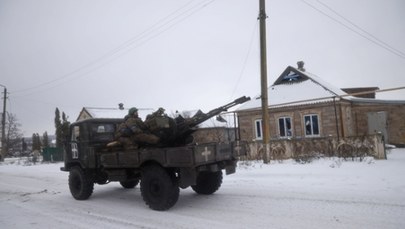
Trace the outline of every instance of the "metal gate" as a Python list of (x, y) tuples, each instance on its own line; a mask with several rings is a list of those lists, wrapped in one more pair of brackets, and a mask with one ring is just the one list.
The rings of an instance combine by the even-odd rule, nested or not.
[(387, 125), (387, 112), (385, 111), (382, 111), (378, 112), (371, 112), (367, 113), (368, 119), (368, 133), (371, 134), (382, 133), (384, 137), (385, 142), (388, 142), (388, 138)]

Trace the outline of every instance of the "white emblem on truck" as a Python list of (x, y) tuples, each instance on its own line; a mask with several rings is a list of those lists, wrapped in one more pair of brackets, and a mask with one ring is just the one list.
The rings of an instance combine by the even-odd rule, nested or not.
[(73, 142), (71, 143), (72, 159), (77, 159), (79, 158), (79, 154), (78, 150), (77, 143)]
[(205, 157), (205, 162), (209, 161), (208, 160), (209, 155), (211, 155), (211, 151), (207, 150), (207, 147), (205, 147), (205, 150), (200, 154)]

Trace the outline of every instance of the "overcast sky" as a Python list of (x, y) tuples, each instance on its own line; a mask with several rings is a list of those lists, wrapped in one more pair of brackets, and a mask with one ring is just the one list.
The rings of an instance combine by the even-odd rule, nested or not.
[[(146, 1), (134, 0), (0, 0), (0, 84), (5, 85), (8, 91), (7, 110), (17, 116), (25, 136), (30, 136), (34, 133), (54, 133), (54, 114), (56, 106), (69, 116), (69, 121), (75, 121), (82, 107), (116, 107), (122, 102), (126, 107), (153, 108), (164, 107), (169, 112), (198, 109), (207, 111), (243, 95), (254, 97), (260, 93), (258, 13), (258, 0), (150, 0)], [(295, 66), (297, 61), (303, 60), (307, 71), (340, 88), (376, 86), (383, 89), (405, 86), (405, 0), (266, 0), (267, 17), (268, 82), (270, 86), (288, 65)], [(392, 93), (380, 93), (377, 98), (405, 100), (405, 90)]]

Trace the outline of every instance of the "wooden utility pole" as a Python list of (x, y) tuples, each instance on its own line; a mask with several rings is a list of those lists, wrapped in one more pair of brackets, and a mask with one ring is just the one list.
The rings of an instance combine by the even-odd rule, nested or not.
[(1, 142), (2, 146), (0, 154), (0, 159), (1, 161), (5, 159), (4, 158), (6, 154), (6, 146), (5, 129), (6, 111), (6, 106), (7, 92), (7, 88), (3, 85), (0, 84), (1, 87), (4, 87), (3, 107), (2, 120), (2, 135)]
[(263, 143), (263, 159), (264, 163), (269, 163), (269, 145), (270, 133), (269, 122), (268, 103), (267, 68), (267, 63), (266, 40), (266, 23), (265, 21), (267, 17), (265, 9), (265, 0), (259, 0), (259, 15), (258, 19), (260, 20), (260, 45), (261, 67), (261, 91), (262, 113), (262, 121)]

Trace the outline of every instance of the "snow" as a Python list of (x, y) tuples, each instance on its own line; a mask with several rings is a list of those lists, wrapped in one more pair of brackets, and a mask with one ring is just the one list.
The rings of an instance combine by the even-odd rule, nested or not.
[[(333, 97), (338, 97), (335, 99), (340, 100), (339, 96), (346, 95), (345, 92), (315, 75), (306, 71), (300, 71), (299, 69), (289, 66), (285, 71), (289, 69), (293, 69), (308, 79), (299, 82), (295, 82), (279, 84), (277, 82), (285, 75), (282, 75), (276, 80), (272, 86), (268, 87), (268, 103), (272, 108), (294, 104), (292, 105), (315, 104), (313, 103), (329, 102), (333, 101)], [(259, 95), (257, 97), (241, 106), (238, 110), (244, 110), (257, 108), (261, 107), (261, 100)], [(346, 96), (345, 99), (351, 100), (353, 96)]]
[[(125, 109), (107, 108), (97, 108), (85, 107), (86, 111), (94, 118), (121, 118), (123, 119), (128, 113), (129, 109)], [(154, 110), (153, 109), (145, 108), (139, 108), (138, 111), (138, 115), (143, 119), (145, 119), (147, 115), (148, 115), (154, 112)]]
[(220, 121), (216, 118), (219, 116), (213, 116), (215, 117), (211, 118), (204, 122), (199, 125), (198, 124), (199, 128), (204, 128), (221, 127), (225, 127), (230, 128), (235, 126), (235, 122), (234, 118), (235, 118), (233, 113), (224, 113), (220, 114), (220, 116), (224, 121)]
[(268, 164), (257, 162), (241, 162), (236, 173), (225, 177), (222, 187), (215, 194), (207, 196), (195, 194), (190, 188), (181, 190), (179, 200), (175, 206), (168, 211), (160, 212), (151, 210), (144, 204), (138, 187), (132, 190), (125, 190), (118, 184), (96, 185), (93, 195), (87, 201), (76, 201), (71, 197), (67, 183), (68, 173), (59, 171), (63, 163), (25, 166), (21, 163), (4, 163), (0, 165), (0, 228), (233, 228), (368, 228), (405, 228), (405, 163), (405, 149), (393, 149), (388, 154), (388, 160), (375, 160), (369, 157), (362, 161), (345, 161), (335, 158), (327, 158), (316, 160), (308, 164), (300, 164), (290, 160)]
[[(268, 102), (270, 106), (275, 107), (283, 106), (283, 104), (294, 103), (294, 105), (310, 104), (324, 102), (328, 102), (333, 101), (333, 97), (336, 96), (345, 94), (342, 90), (326, 82), (312, 73), (306, 72), (301, 71), (293, 67), (289, 66), (286, 70), (293, 69), (305, 76), (308, 79), (298, 82), (285, 83), (281, 84), (275, 84), (279, 79), (276, 80), (272, 86), (268, 87)], [(256, 98), (242, 105), (238, 110), (254, 109), (255, 108), (261, 107), (261, 100), (259, 95)], [(279, 77), (284, 77), (283, 75)]]

